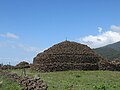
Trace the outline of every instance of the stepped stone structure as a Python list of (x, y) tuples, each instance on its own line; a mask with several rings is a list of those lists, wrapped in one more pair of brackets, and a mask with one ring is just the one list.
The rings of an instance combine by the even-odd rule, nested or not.
[(16, 69), (27, 68), (31, 67), (30, 66), (28, 62), (24, 61), (21, 62), (15, 66)]
[(62, 42), (57, 44), (53, 46), (41, 53), (40, 53), (34, 58), (32, 68), (38, 71), (48, 72), (57, 71), (74, 70), (97, 70), (99, 69), (98, 62), (103, 59), (103, 58), (99, 56), (91, 49), (86, 45), (81, 44), (79, 43), (68, 41), (64, 41)]

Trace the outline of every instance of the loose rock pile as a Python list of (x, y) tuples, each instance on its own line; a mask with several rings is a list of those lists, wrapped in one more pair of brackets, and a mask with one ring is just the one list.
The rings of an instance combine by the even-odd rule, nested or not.
[(15, 66), (15, 69), (19, 69), (26, 68), (30, 68), (30, 66), (28, 62), (23, 61), (21, 62)]
[(13, 80), (18, 82), (21, 87), (22, 85), (23, 89), (24, 90), (47, 90), (48, 87), (47, 86), (43, 81), (44, 80), (42, 80), (38, 77), (34, 78), (24, 77), (19, 76), (16, 74), (5, 72), (0, 72), (0, 75), (3, 75)]
[(39, 54), (34, 58), (32, 68), (38, 71), (48, 72), (53, 71), (57, 71), (74, 70), (97, 70), (99, 69), (98, 62), (104, 59), (94, 53), (94, 51), (93, 51), (86, 45), (80, 44), (75, 42), (65, 41), (63, 42), (62, 42), (51, 47), (47, 50), (46, 50), (42, 53)]

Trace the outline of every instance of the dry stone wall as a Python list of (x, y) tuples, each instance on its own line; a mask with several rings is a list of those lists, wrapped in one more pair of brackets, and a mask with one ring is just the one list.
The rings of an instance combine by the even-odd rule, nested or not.
[(0, 66), (0, 70), (5, 70), (14, 69), (14, 66), (8, 65), (2, 65), (4, 66)]
[(120, 62), (112, 61), (109, 61), (105, 62), (99, 62), (98, 66), (99, 64), (99, 70), (105, 70), (116, 71), (120, 71)]
[(7, 72), (2, 72), (4, 71), (0, 72), (0, 75), (3, 75), (19, 83), (19, 85), (23, 87), (23, 89), (21, 90), (47, 90), (48, 87), (47, 84), (44, 83), (43, 80), (42, 80), (38, 77), (33, 78), (25, 77), (17, 76), (19, 75)]

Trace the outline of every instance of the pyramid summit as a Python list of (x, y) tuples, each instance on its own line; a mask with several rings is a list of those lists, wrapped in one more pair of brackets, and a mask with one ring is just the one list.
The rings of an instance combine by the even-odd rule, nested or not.
[(66, 41), (68, 40), (64, 41), (60, 43), (54, 45), (47, 50), (44, 51), (44, 54), (84, 54), (82, 53), (86, 54), (90, 53), (88, 54), (94, 54), (94, 52), (88, 47), (86, 46), (88, 45), (81, 44), (76, 42)]
[(98, 63), (102, 58), (96, 54), (93, 50), (86, 45), (75, 42), (67, 41), (67, 40), (60, 43), (54, 45), (48, 49), (41, 53), (40, 53), (34, 58), (33, 63), (33, 68), (38, 71), (42, 71), (46, 72), (53, 71), (57, 71), (74, 70), (97, 70), (98, 68)]

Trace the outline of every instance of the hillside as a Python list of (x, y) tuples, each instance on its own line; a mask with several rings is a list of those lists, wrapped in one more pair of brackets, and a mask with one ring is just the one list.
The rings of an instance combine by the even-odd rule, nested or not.
[(120, 41), (112, 44), (110, 44), (106, 46), (94, 49), (95, 52), (106, 58), (111, 59), (120, 59)]

